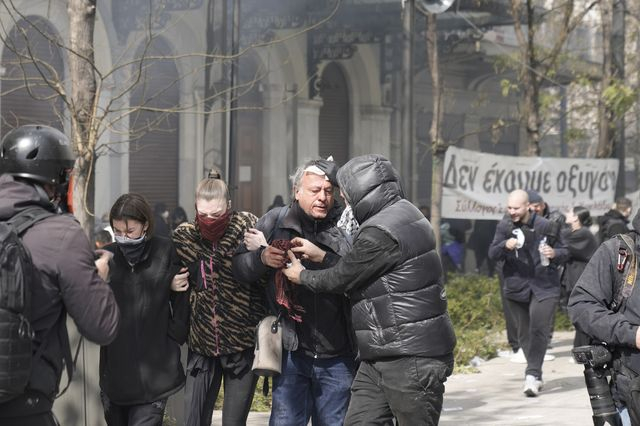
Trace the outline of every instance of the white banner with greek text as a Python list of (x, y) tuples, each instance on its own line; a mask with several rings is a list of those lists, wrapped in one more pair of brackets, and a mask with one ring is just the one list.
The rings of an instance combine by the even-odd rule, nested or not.
[(449, 146), (445, 158), (443, 181), (442, 216), (446, 218), (489, 219), (500, 219), (505, 215), (508, 194), (515, 189), (531, 189), (537, 191), (552, 209), (564, 212), (576, 205), (581, 205), (589, 209), (592, 216), (602, 215), (611, 208), (614, 199), (618, 168), (618, 159), (551, 158), (547, 157), (518, 157), (489, 154)]

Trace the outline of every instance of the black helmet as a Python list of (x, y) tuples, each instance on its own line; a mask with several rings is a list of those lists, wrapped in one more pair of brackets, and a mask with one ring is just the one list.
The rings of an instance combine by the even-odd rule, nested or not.
[(0, 173), (8, 173), (14, 176), (32, 180), (44, 184), (62, 184), (66, 182), (68, 175), (68, 171), (74, 167), (75, 157), (71, 149), (68, 138), (57, 129), (43, 125), (25, 125), (11, 131), (2, 139), (0, 150)]

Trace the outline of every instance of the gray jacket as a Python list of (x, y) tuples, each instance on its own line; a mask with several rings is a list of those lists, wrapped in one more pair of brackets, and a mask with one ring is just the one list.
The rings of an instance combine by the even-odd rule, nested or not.
[[(51, 327), (57, 327), (51, 333), (41, 357), (33, 367), (29, 387), (53, 398), (57, 392), (62, 372), (63, 343), (60, 337), (64, 330), (65, 311), (71, 316), (83, 336), (100, 345), (106, 345), (115, 339), (119, 321), (119, 310), (111, 289), (97, 274), (94, 262), (94, 255), (87, 238), (76, 219), (70, 215), (56, 215), (44, 219), (27, 230), (23, 237), (23, 243), (30, 252), (34, 266), (40, 273), (41, 280), (32, 289), (32, 326), (35, 332), (35, 350), (42, 342), (44, 333)], [(51, 209), (51, 205), (34, 186), (15, 180), (11, 175), (0, 175), (0, 220), (7, 220), (20, 211), (33, 206)], [(0, 404), (0, 417), (3, 408)], [(57, 321), (62, 314), (63, 320)]]

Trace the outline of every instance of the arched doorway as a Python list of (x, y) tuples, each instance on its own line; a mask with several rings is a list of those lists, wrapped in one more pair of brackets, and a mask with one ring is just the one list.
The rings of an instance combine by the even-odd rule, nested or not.
[(56, 83), (64, 84), (64, 63), (61, 51), (54, 42), (59, 36), (53, 27), (47, 20), (37, 17), (29, 17), (20, 21), (12, 28), (7, 39), (7, 45), (3, 49), (0, 106), (2, 122), (1, 127), (2, 137), (12, 129), (25, 124), (45, 124), (63, 130), (63, 112), (64, 108), (62, 100), (48, 84), (46, 80)]
[(342, 70), (338, 64), (332, 62), (326, 66), (322, 74), (320, 86), (320, 95), (323, 101), (319, 118), (319, 155), (324, 158), (331, 154), (340, 167), (350, 159), (350, 114), (348, 89), (346, 79)]
[(179, 106), (179, 77), (175, 62), (171, 57), (172, 49), (164, 38), (156, 38), (146, 52), (141, 48), (135, 58), (142, 59), (142, 64), (136, 63), (134, 73), (141, 72), (139, 83), (134, 87), (129, 106), (134, 109), (141, 107), (157, 109), (153, 111), (141, 109), (132, 114), (129, 126), (133, 138), (130, 142), (129, 163), (129, 187), (131, 192), (136, 192), (145, 196), (152, 206), (163, 202), (169, 210), (173, 209), (178, 203), (179, 126), (179, 117), (177, 112), (166, 112)]
[(262, 153), (263, 113), (262, 80), (266, 71), (259, 66), (259, 60), (253, 55), (244, 55), (239, 59), (237, 88), (238, 100), (238, 106), (236, 132), (236, 160), (237, 166), (235, 170), (236, 175), (234, 180), (237, 184), (236, 188), (231, 188), (234, 209), (252, 212), (259, 216), (262, 214)]

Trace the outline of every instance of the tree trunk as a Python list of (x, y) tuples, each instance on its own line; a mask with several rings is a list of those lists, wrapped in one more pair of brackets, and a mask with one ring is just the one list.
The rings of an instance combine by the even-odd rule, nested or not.
[(427, 53), (432, 84), (432, 103), (433, 107), (432, 120), (430, 130), (433, 163), (432, 172), (431, 217), (431, 221), (435, 234), (437, 251), (440, 252), (441, 242), (440, 228), (441, 216), (441, 208), (443, 185), (444, 158), (446, 153), (447, 145), (442, 139), (441, 134), (442, 118), (443, 114), (442, 107), (442, 83), (439, 71), (439, 61), (437, 37), (436, 14), (429, 14), (427, 17), (427, 30), (426, 34), (427, 48)]
[[(511, 8), (511, 12), (514, 19), (514, 29), (519, 46), (520, 66), (518, 74), (521, 89), (523, 93), (521, 105), (521, 123), (525, 126), (527, 138), (527, 156), (540, 156), (540, 129), (539, 90), (540, 81), (535, 72), (539, 64), (536, 57), (535, 45), (536, 27), (534, 20), (534, 8), (531, 0), (526, 0), (524, 5), (521, 0), (513, 0)], [(523, 12), (527, 23), (526, 36), (521, 22)]]
[(606, 104), (603, 94), (607, 87), (609, 87), (612, 81), (611, 33), (612, 7), (611, 0), (604, 0), (601, 4), (601, 17), (603, 61), (602, 66), (602, 78), (600, 86), (600, 95), (598, 98), (598, 119), (599, 131), (598, 144), (596, 152), (596, 158), (610, 158), (613, 151), (613, 134), (611, 126), (612, 113)]
[(71, 123), (71, 140), (77, 157), (74, 173), (73, 201), (74, 213), (88, 236), (92, 235), (94, 219), (94, 170), (97, 127), (94, 121), (96, 101), (96, 80), (93, 67), (95, 63), (93, 41), (96, 12), (96, 0), (68, 0), (68, 6), (70, 47), (69, 62), (69, 70), (71, 85), (70, 115)]

